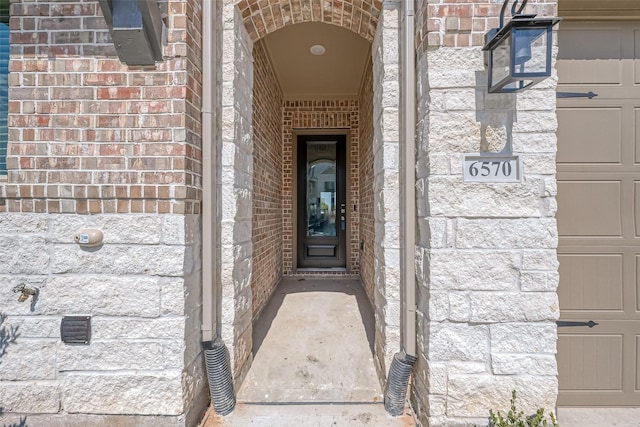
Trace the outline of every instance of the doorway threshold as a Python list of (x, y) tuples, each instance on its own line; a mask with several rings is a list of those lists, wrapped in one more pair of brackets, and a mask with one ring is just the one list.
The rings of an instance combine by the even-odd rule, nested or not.
[(355, 274), (347, 272), (347, 269), (343, 267), (332, 267), (328, 268), (299, 268), (292, 274), (288, 277), (302, 276), (307, 277), (311, 276), (318, 277), (328, 276), (333, 277), (337, 276), (344, 277), (359, 277), (359, 273), (355, 273)]

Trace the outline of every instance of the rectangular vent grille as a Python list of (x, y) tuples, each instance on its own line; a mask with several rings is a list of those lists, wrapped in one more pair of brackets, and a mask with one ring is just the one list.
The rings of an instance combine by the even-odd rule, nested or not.
[(66, 316), (62, 318), (61, 327), (61, 338), (64, 343), (71, 344), (89, 344), (91, 336), (91, 317), (87, 316)]

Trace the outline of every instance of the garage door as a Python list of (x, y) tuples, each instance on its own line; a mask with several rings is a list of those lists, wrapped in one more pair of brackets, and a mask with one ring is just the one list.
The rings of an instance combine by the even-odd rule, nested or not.
[[(586, 24), (563, 22), (559, 31), (558, 82), (558, 210), (560, 277), (559, 293), (561, 312), (561, 322), (558, 331), (559, 406), (640, 406), (640, 294), (639, 290), (640, 266), (640, 59), (640, 23), (592, 23)], [(584, 96), (592, 91), (599, 96), (592, 99)], [(586, 326), (587, 321), (597, 322), (595, 327)]]

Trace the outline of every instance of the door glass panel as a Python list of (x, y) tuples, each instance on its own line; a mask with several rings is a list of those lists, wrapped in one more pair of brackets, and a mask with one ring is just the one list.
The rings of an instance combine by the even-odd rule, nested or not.
[(307, 179), (307, 193), (306, 197), (307, 215), (307, 236), (337, 236), (336, 217), (336, 142), (321, 142), (307, 142), (307, 157), (306, 161)]

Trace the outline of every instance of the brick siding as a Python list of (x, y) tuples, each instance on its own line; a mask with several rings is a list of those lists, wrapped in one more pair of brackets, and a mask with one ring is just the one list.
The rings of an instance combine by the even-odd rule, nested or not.
[[(448, 0), (430, 0), (423, 2), (416, 2), (416, 30), (417, 50), (441, 47), (459, 47), (484, 46), (484, 34), (491, 29), (499, 27), (499, 17), (503, 2), (499, 2), (484, 0), (466, 0), (462, 1)], [(536, 13), (542, 16), (555, 16), (557, 0), (529, 0), (525, 13)], [(504, 17), (509, 20), (511, 1)]]
[[(295, 161), (293, 157), (295, 140), (295, 130), (319, 129), (323, 131), (334, 129), (339, 132), (349, 130), (348, 149), (350, 158), (346, 173), (349, 177), (347, 192), (351, 199), (348, 211), (350, 228), (347, 269), (350, 274), (357, 274), (359, 270), (359, 175), (358, 171), (359, 141), (359, 119), (358, 102), (354, 100), (293, 100), (284, 102), (283, 124), (283, 202), (284, 274), (289, 275), (293, 273), (293, 261), (296, 250), (293, 246), (293, 237), (295, 220), (293, 216), (294, 212), (293, 204), (295, 200), (294, 184), (293, 182)], [(356, 210), (352, 210), (355, 204)]]
[(237, 3), (245, 25), (251, 37), (255, 41), (287, 25), (305, 22), (323, 22), (343, 27), (351, 30), (372, 42), (383, 1), (379, 0), (345, 0), (339, 1), (325, 0), (242, 0)]
[(91, 213), (198, 213), (201, 183), (200, 80), (201, 57), (200, 44), (201, 6), (198, 0), (176, 0), (161, 2), (168, 26), (168, 44), (164, 49), (166, 60), (155, 67), (126, 67), (116, 56), (109, 32), (96, 0), (88, 0), (47, 3), (27, 0), (12, 4), (11, 31), (11, 54), (9, 86), (9, 143), (7, 161), (8, 174), (6, 185), (2, 186), (0, 196), (7, 199), (6, 210), (12, 212)]
[(252, 228), (253, 250), (252, 277), (252, 295), (253, 317), (256, 317), (265, 305), (282, 276), (282, 248), (283, 244), (282, 233), (282, 109), (283, 98), (273, 68), (268, 58), (264, 43), (259, 42), (254, 45), (253, 56), (254, 60), (253, 129), (253, 207)]
[(374, 252), (375, 234), (374, 202), (373, 179), (374, 175), (373, 136), (374, 131), (373, 114), (373, 73), (371, 61), (369, 62), (363, 79), (363, 83), (359, 99), (360, 114), (360, 153), (359, 157), (360, 191), (360, 240), (363, 246), (360, 250), (360, 276), (367, 295), (372, 305), (375, 305), (375, 296), (374, 292), (375, 282), (375, 256)]

